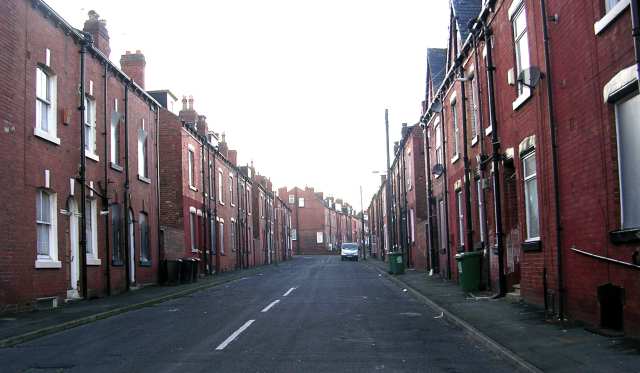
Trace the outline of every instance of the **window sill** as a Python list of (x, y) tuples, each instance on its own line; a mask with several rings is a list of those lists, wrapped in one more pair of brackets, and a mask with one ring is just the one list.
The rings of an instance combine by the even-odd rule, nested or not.
[(34, 134), (35, 136), (57, 145), (60, 145), (61, 141), (60, 138), (59, 138), (37, 128), (34, 128)]
[(110, 163), (110, 168), (116, 171), (121, 172), (123, 171), (123, 167), (115, 163), (111, 162)]
[(542, 243), (543, 242), (538, 239), (534, 240), (530, 240), (524, 241), (521, 245), (522, 251), (525, 252), (537, 252), (542, 251)]
[(56, 260), (39, 259), (35, 261), (35, 268), (40, 269), (60, 269), (62, 265), (60, 261)]
[(515, 111), (519, 109), (531, 96), (531, 90), (525, 87), (525, 89), (517, 98), (513, 103), (512, 105), (513, 111)]
[(191, 191), (195, 191), (197, 192), (198, 190), (195, 186), (189, 185), (189, 189), (193, 190)]
[(617, 18), (630, 4), (630, 0), (622, 0), (617, 4), (610, 10), (599, 20), (594, 24), (594, 29), (595, 35), (598, 35), (617, 19)]
[(628, 229), (623, 229), (610, 232), (609, 234), (611, 242), (618, 245), (621, 244), (636, 243), (640, 242), (640, 228), (632, 228)]
[(93, 152), (91, 152), (85, 149), (85, 157), (92, 160), (96, 162), (99, 162), (99, 156)]
[(142, 260), (139, 262), (139, 266), (144, 267), (151, 267), (152, 265), (152, 261), (150, 260)]
[(478, 137), (477, 135), (473, 137), (471, 143), (472, 148), (474, 146), (478, 143)]
[(460, 158), (460, 154), (458, 153), (459, 154), (455, 154), (454, 157), (452, 157), (450, 161), (451, 163), (452, 164), (453, 164), (459, 160)]
[(485, 136), (490, 136), (488, 135), (492, 134), (492, 126), (490, 126), (486, 128), (485, 131)]
[(86, 264), (89, 266), (100, 266), (101, 264), (101, 260), (93, 257), (87, 257), (86, 260)]
[(138, 175), (138, 180), (147, 184), (150, 184), (151, 182), (152, 181), (148, 178), (140, 175)]

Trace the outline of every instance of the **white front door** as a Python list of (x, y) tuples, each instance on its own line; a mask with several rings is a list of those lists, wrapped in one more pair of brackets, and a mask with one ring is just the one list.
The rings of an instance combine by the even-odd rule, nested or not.
[(129, 225), (128, 229), (129, 241), (129, 265), (130, 283), (135, 283), (135, 239), (134, 228), (133, 215), (131, 211), (129, 213)]
[(69, 231), (70, 239), (70, 283), (69, 290), (67, 294), (67, 298), (75, 298), (79, 297), (78, 291), (79, 273), (79, 212), (77, 207), (75, 201), (71, 200), (69, 204), (69, 209), (70, 227)]

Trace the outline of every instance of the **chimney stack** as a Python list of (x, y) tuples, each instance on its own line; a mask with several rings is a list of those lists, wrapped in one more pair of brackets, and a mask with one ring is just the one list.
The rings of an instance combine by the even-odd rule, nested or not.
[(140, 50), (136, 50), (135, 54), (130, 52), (131, 51), (126, 51), (126, 54), (122, 55), (120, 61), (121, 68), (126, 75), (127, 75), (137, 84), (143, 89), (145, 88), (145, 71), (146, 61), (144, 56)]
[(83, 31), (89, 33), (92, 37), (93, 41), (93, 45), (104, 54), (109, 57), (110, 53), (109, 38), (108, 32), (106, 26), (106, 20), (100, 18), (99, 14), (93, 10), (88, 11), (88, 20), (86, 20), (83, 27)]

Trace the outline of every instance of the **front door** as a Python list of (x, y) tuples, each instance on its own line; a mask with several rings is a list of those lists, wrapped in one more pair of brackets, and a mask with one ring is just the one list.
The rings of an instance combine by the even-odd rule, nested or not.
[(74, 200), (70, 200), (69, 207), (69, 211), (70, 227), (69, 231), (70, 239), (70, 282), (69, 289), (67, 293), (67, 298), (78, 298), (79, 296), (78, 290), (79, 274), (79, 212), (76, 204)]

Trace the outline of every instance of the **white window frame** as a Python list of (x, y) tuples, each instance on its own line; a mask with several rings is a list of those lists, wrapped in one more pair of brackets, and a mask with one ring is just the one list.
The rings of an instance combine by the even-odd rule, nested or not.
[[(60, 145), (60, 140), (57, 136), (57, 77), (41, 65), (36, 68), (36, 82), (35, 113), (34, 135), (57, 145)], [(44, 82), (46, 90), (45, 95), (40, 94), (41, 89), (40, 79), (44, 77)], [(43, 107), (46, 111), (46, 128), (43, 127), (42, 114)]]
[(411, 241), (413, 243), (415, 243), (415, 211), (412, 207), (412, 209), (410, 209), (410, 223)]
[[(443, 137), (441, 125), (439, 116), (434, 122), (435, 141), (436, 159), (436, 164), (440, 164), (444, 166), (443, 142)], [(439, 178), (439, 175), (435, 176)]]
[(220, 221), (219, 224), (219, 229), (218, 233), (220, 249), (220, 255), (225, 255), (224, 236), (224, 221)]
[[(61, 268), (61, 263), (58, 259), (57, 215), (57, 194), (43, 189), (38, 189), (36, 196), (36, 212), (35, 216), (36, 220), (36, 238), (38, 235), (37, 230), (37, 226), (42, 225), (48, 226), (48, 255), (38, 254), (37, 244), (36, 247), (36, 255), (35, 268)], [(45, 195), (48, 199), (49, 203), (49, 213), (50, 221), (38, 220), (38, 206)]]
[(458, 123), (458, 117), (456, 105), (457, 104), (456, 100), (451, 100), (451, 109), (453, 129), (453, 156), (450, 163), (455, 163), (459, 159), (460, 155), (460, 138), (459, 140), (460, 134), (460, 127)]
[(303, 208), (305, 207), (305, 201), (304, 197), (299, 197), (298, 200), (298, 207)]
[(190, 189), (195, 190), (197, 190), (195, 184), (195, 152), (193, 146), (192, 147), (190, 143), (188, 146), (187, 152), (188, 164), (188, 181)]
[(87, 95), (86, 95), (84, 100), (85, 110), (84, 116), (85, 134), (85, 155), (86, 157), (95, 161), (99, 161), (99, 156), (97, 155), (96, 136), (97, 131), (96, 114), (96, 101)]
[(197, 211), (194, 207), (190, 207), (189, 216), (190, 241), (191, 252), (194, 253), (198, 252), (198, 250), (196, 244), (196, 233), (197, 215)]
[(219, 204), (224, 205), (224, 174), (222, 169), (218, 169), (218, 175), (219, 181), (217, 186), (218, 190), (218, 200)]
[(317, 232), (316, 237), (317, 244), (322, 244), (324, 240), (324, 233), (322, 232)]
[(147, 131), (145, 127), (145, 122), (144, 117), (141, 122), (141, 126), (138, 131), (138, 169), (138, 175), (144, 179), (148, 179), (149, 174), (148, 173), (148, 135)]
[(291, 240), (293, 241), (297, 241), (297, 229), (295, 228), (291, 228)]
[(464, 218), (463, 201), (462, 190), (458, 190), (456, 193), (456, 201), (458, 217), (458, 236), (459, 246), (462, 247), (465, 245)]
[(602, 32), (620, 16), (630, 4), (630, 0), (619, 0), (615, 5), (611, 6), (607, 0), (603, 0), (605, 13), (603, 17), (596, 21), (594, 25), (594, 29), (595, 35), (599, 35)]
[[(511, 23), (513, 42), (513, 47), (515, 59), (514, 73), (517, 79), (519, 73), (525, 69), (530, 67), (530, 51), (528, 39), (528, 28), (526, 8), (523, 0), (515, 0), (509, 9), (509, 19)], [(520, 82), (516, 82), (517, 98), (512, 104), (512, 108), (515, 112), (531, 95), (531, 89)], [(521, 16), (524, 20), (524, 28), (520, 32), (516, 34), (516, 25)], [(523, 54), (524, 51), (523, 47), (526, 48), (526, 58)]]
[[(523, 170), (523, 178), (525, 210), (526, 241), (536, 241), (540, 239), (539, 205), (537, 197), (535, 201), (535, 207), (537, 211), (538, 221), (536, 222), (538, 233), (535, 237), (531, 233), (532, 229), (532, 221), (530, 221), (532, 212), (531, 207), (528, 202), (529, 198), (529, 190), (528, 185), (533, 185), (536, 190), (536, 196), (538, 196), (537, 173), (536, 155), (535, 150), (528, 153), (521, 158)], [(534, 159), (534, 165), (536, 168), (533, 173), (528, 173), (526, 166), (526, 160), (533, 157)]]
[(98, 266), (102, 264), (99, 258), (98, 249), (98, 225), (97, 202), (96, 198), (88, 198), (86, 201), (87, 214), (86, 233), (87, 246), (86, 255), (86, 265)]
[[(110, 127), (110, 161), (112, 165), (119, 165), (119, 154), (121, 145), (120, 142), (120, 119), (116, 116), (112, 116)], [(114, 104), (115, 111), (117, 114), (117, 99), (115, 99)]]
[[(631, 100), (640, 100), (640, 93), (636, 92), (626, 96), (615, 102), (616, 136), (618, 140), (617, 143), (617, 153), (619, 174), (618, 178), (620, 194), (620, 207), (621, 229), (636, 229), (640, 228), (640, 224), (633, 222), (629, 222), (625, 217), (625, 211), (628, 209), (635, 210), (638, 206), (624, 206), (630, 202), (625, 203), (626, 198), (630, 192), (624, 185), (624, 173), (627, 168), (621, 149), (621, 140), (622, 136), (620, 126), (620, 113), (619, 115), (620, 105), (630, 101)], [(634, 83), (637, 84), (637, 79)]]
[(234, 177), (231, 173), (228, 177), (229, 181), (229, 187), (228, 189), (230, 198), (230, 202), (231, 206), (235, 206), (236, 205), (235, 202), (234, 187)]
[(291, 194), (287, 196), (289, 197), (288, 198), (289, 204), (295, 204), (295, 195)]
[(486, 225), (485, 219), (484, 202), (484, 192), (482, 184), (484, 179), (479, 179), (476, 181), (477, 189), (478, 211), (480, 231), (480, 239), (482, 243), (486, 242), (486, 233), (485, 229)]
[(475, 145), (478, 141), (480, 131), (481, 131), (479, 123), (480, 123), (479, 116), (478, 86), (477, 81), (475, 74), (472, 74), (470, 77), (472, 97), (471, 103), (472, 105), (471, 115), (472, 113), (471, 119), (472, 137), (471, 146)]

